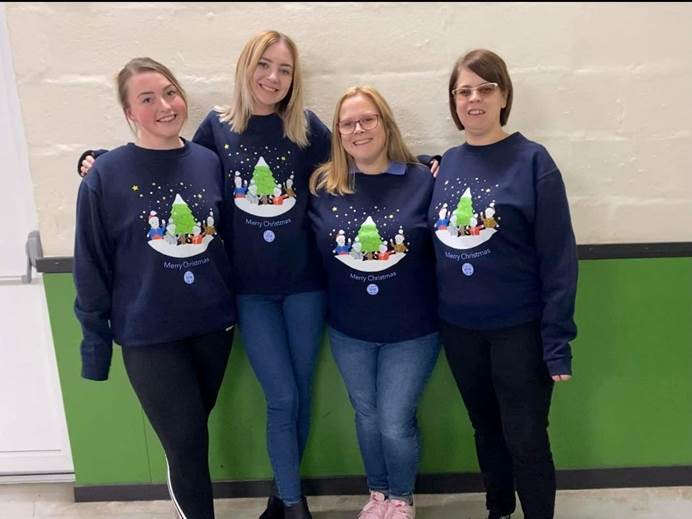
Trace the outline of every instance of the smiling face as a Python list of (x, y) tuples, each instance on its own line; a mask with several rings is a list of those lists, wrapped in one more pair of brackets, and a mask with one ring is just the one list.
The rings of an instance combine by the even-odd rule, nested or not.
[[(384, 171), (388, 165), (387, 148), (387, 137), (382, 117), (374, 103), (366, 95), (358, 94), (344, 100), (339, 111), (339, 124), (347, 126), (357, 122), (353, 128), (353, 132), (340, 135), (345, 151), (352, 157), (360, 171), (367, 173), (376, 173)], [(363, 128), (364, 121), (371, 121), (374, 116), (377, 120), (377, 125), (373, 128), (367, 130)], [(364, 124), (369, 127), (369, 123)]]
[(502, 128), (500, 120), (500, 111), (507, 106), (506, 94), (498, 87), (489, 92), (476, 88), (489, 82), (467, 68), (462, 68), (459, 72), (455, 88), (459, 89), (468, 88), (471, 92), (470, 96), (466, 97), (459, 95), (455, 95), (456, 113), (466, 132), (466, 140), (471, 144), (488, 144), (500, 140), (506, 135)]
[(284, 41), (279, 41), (268, 47), (260, 59), (253, 74), (252, 83), (252, 91), (254, 99), (253, 114), (258, 115), (268, 115), (275, 112), (276, 105), (288, 94), (293, 79), (294, 61), (292, 53)]
[(125, 111), (127, 117), (135, 126), (137, 130), (138, 144), (143, 147), (154, 149), (170, 149), (180, 147), (180, 131), (187, 117), (187, 107), (184, 100), (174, 85), (165, 76), (158, 72), (148, 71), (135, 74), (127, 81), (127, 107)]

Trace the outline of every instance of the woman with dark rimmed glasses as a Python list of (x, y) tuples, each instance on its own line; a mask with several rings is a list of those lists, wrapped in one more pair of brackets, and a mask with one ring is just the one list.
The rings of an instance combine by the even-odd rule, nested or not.
[(355, 411), (356, 429), (370, 495), (358, 517), (364, 519), (414, 519), (413, 493), (420, 448), (416, 416), (417, 403), (438, 357), (440, 347), (437, 328), (433, 248), (425, 220), (434, 182), (429, 170), (418, 162), (405, 145), (389, 106), (373, 87), (354, 87), (347, 90), (337, 104), (333, 121), (331, 159), (314, 173), (310, 183), (312, 196), (309, 213), (327, 277), (327, 321), (331, 348)]

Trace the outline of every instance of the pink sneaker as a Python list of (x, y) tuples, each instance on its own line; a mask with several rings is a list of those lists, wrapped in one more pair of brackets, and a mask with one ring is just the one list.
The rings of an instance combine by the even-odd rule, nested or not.
[(389, 504), (385, 519), (415, 519), (415, 506), (407, 503), (403, 501), (395, 499), (388, 500)]
[(383, 493), (375, 491), (370, 491), (370, 498), (369, 500), (362, 509), (358, 516), (358, 519), (384, 519), (387, 513), (389, 505), (389, 501), (385, 497)]

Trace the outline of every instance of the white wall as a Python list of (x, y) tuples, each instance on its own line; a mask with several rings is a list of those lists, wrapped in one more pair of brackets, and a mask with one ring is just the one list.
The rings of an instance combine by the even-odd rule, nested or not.
[(189, 138), (208, 109), (229, 99), (236, 57), (251, 34), (269, 28), (286, 32), (299, 44), (306, 77), (306, 102), (329, 126), (335, 101), (348, 85), (368, 83), (377, 87), (387, 97), (414, 152), (439, 152), (462, 141), (448, 114), (446, 88), (453, 60), (471, 48), (484, 47), (498, 52), (508, 64), (515, 87), (514, 107), (508, 127), (546, 145), (562, 170), (567, 186), (578, 243), (692, 241), (692, 29), (691, 3), (547, 3), (253, 3), (7, 3), (7, 16), (44, 250), (47, 255), (71, 255), (78, 176), (74, 173), (79, 152), (88, 147), (112, 147), (132, 138), (115, 100), (112, 77), (129, 58), (146, 54), (170, 66), (191, 95), (191, 116), (183, 134)]

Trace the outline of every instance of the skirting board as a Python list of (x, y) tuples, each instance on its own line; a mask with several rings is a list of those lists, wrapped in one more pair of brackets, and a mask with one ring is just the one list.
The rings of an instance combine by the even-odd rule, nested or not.
[[(557, 490), (683, 486), (692, 485), (692, 466), (675, 466), (673, 467), (650, 467), (566, 470), (557, 471)], [(140, 484), (132, 485), (75, 486), (74, 493), (76, 502), (105, 501), (129, 501), (170, 499), (166, 484)], [(456, 473), (454, 474), (433, 474), (419, 475), (416, 482), (416, 494), (442, 494), (482, 492), (484, 487), (479, 473)], [(303, 480), (303, 492), (307, 495), (355, 495), (368, 493), (365, 478), (360, 476), (314, 478)], [(214, 483), (214, 498), (266, 497), (272, 492), (272, 483), (269, 479), (258, 481), (222, 481)]]

